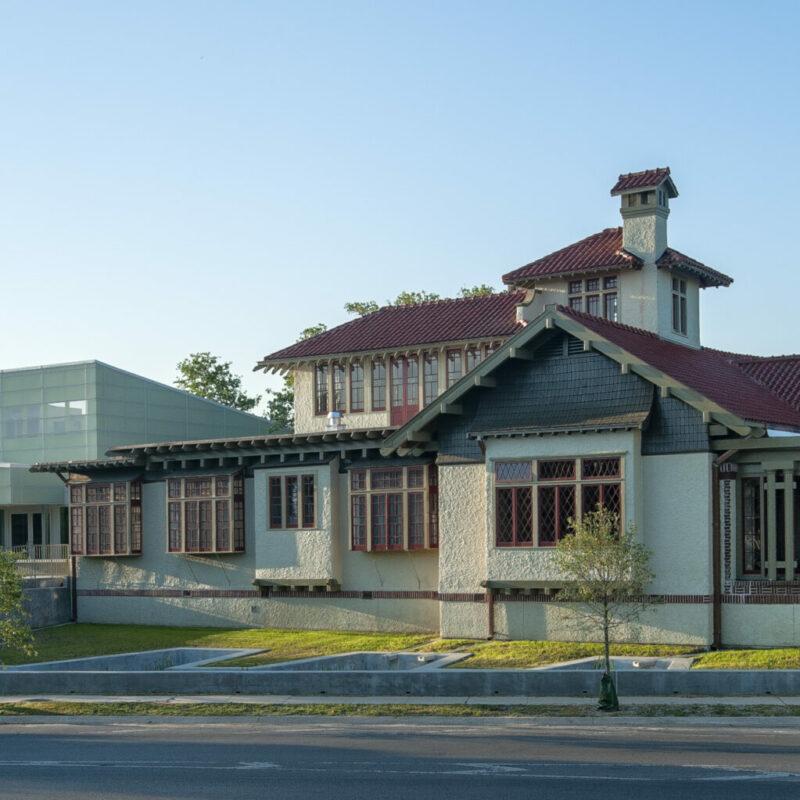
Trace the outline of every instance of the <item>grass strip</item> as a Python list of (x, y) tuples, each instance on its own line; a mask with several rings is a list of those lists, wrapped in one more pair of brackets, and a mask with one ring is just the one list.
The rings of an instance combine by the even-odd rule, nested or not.
[(692, 665), (692, 669), (737, 669), (760, 670), (787, 669), (800, 669), (800, 648), (780, 648), (782, 649), (746, 650), (731, 650), (706, 653), (697, 657)]
[(498, 717), (578, 717), (585, 718), (646, 717), (800, 717), (800, 706), (767, 705), (688, 704), (684, 705), (654, 704), (625, 706), (623, 699), (620, 712), (601, 712), (593, 704), (575, 705), (452, 705), (315, 703), (292, 705), (279, 704), (205, 703), (178, 704), (149, 702), (127, 702), (111, 703), (35, 701), (0, 704), (0, 716), (11, 717), (50, 716), (88, 716), (95, 717), (118, 716), (213, 717), (281, 717), (304, 716), (335, 717)]

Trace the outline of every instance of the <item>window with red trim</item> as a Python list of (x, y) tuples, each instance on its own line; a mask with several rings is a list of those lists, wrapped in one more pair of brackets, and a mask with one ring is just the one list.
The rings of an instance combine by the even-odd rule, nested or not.
[(114, 556), (137, 555), (141, 553), (141, 481), (135, 480), (71, 484), (69, 488), (70, 512), (70, 542), (72, 554), (91, 556)]
[(316, 500), (315, 477), (312, 473), (299, 475), (268, 476), (268, 493), (269, 525), (270, 529), (314, 528), (316, 524)]
[(471, 346), (466, 349), (466, 372), (470, 371), (479, 365), (482, 359), (481, 356), (481, 350), (479, 346)]
[(333, 402), (331, 411), (346, 412), (346, 373), (344, 365), (339, 363), (333, 363)]
[(438, 497), (436, 493), (436, 465), (427, 466), (393, 467), (351, 470), (349, 483), (350, 497), (351, 549), (380, 551), (385, 550), (418, 549), (438, 546)]
[(376, 359), (372, 361), (371, 380), (372, 406), (372, 411), (379, 411), (386, 410), (386, 367), (383, 359)]
[(438, 354), (434, 352), (426, 352), (423, 357), (424, 387), (424, 404), (427, 406), (435, 400), (439, 393), (438, 388), (439, 384), (438, 367)]
[(360, 361), (352, 361), (350, 367), (350, 409), (351, 413), (355, 413), (364, 411), (364, 370)]
[(315, 414), (319, 415), (328, 413), (328, 364), (317, 364), (315, 367), (315, 377), (314, 381), (315, 391)]
[[(539, 459), (532, 471), (530, 461), (495, 461), (495, 500), (496, 546), (501, 547), (551, 547), (571, 531), (570, 520), (595, 509), (599, 505), (622, 517), (621, 459), (617, 457)], [(531, 478), (535, 471), (536, 481)]]
[(228, 475), (173, 478), (167, 479), (167, 548), (170, 553), (231, 553), (245, 551), (244, 512), (244, 478), (240, 473), (233, 476)]
[(461, 379), (463, 372), (463, 355), (461, 350), (448, 350), (446, 363), (447, 369), (447, 384), (448, 388), (453, 385)]

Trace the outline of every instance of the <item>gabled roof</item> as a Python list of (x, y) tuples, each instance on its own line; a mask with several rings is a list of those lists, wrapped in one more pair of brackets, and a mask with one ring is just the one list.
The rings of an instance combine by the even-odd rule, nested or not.
[[(735, 360), (748, 358), (706, 349), (694, 349), (660, 339), (656, 334), (559, 306), (549, 306), (541, 315), (430, 405), (389, 437), (381, 451), (384, 455), (424, 450), (431, 436), (428, 429), (440, 414), (460, 413), (459, 399), (475, 386), (494, 387), (493, 371), (509, 358), (531, 359), (537, 357), (529, 345), (547, 329), (558, 328), (580, 339), (589, 347), (620, 363), (623, 370), (634, 372), (660, 388), (662, 392), (676, 397), (702, 412), (709, 422), (714, 421), (726, 426), (741, 436), (760, 435), (766, 425), (800, 432), (800, 410), (748, 376), (749, 362), (743, 367)], [(781, 372), (789, 381), (795, 366), (791, 366)]]
[(678, 197), (678, 191), (670, 176), (670, 168), (666, 167), (619, 175), (618, 181), (611, 190), (611, 195), (615, 196), (634, 191), (643, 191), (657, 188), (666, 182), (666, 189), (670, 198)]
[[(609, 269), (639, 269), (644, 265), (641, 259), (623, 249), (623, 232), (621, 227), (606, 229), (550, 254), (503, 276), (504, 283), (512, 285), (528, 285), (537, 279), (555, 277), (561, 277), (605, 271)], [(671, 248), (667, 248), (657, 262), (657, 266), (680, 269), (699, 278), (702, 286), (728, 286), (733, 279)]]
[(521, 326), (516, 320), (516, 306), (524, 300), (524, 292), (517, 291), (466, 298), (441, 300), (411, 305), (388, 306), (266, 356), (258, 363), (255, 369), (268, 369), (278, 365), (312, 358), (362, 352), (376, 352), (441, 343), (498, 338), (505, 338), (517, 332)]
[(656, 334), (565, 308), (559, 306), (558, 311), (669, 377), (690, 388), (744, 420), (766, 424), (800, 428), (800, 411), (748, 376), (730, 355), (711, 349), (693, 349), (661, 339)]
[(704, 264), (673, 249), (668, 247), (656, 262), (657, 266), (675, 268), (694, 275), (700, 279), (701, 287), (714, 286), (728, 286), (733, 282), (732, 278), (709, 267)]
[(792, 355), (765, 357), (731, 354), (724, 354), (735, 362), (743, 373), (760, 385), (765, 387), (794, 408), (800, 410), (800, 355)]
[(613, 268), (640, 269), (643, 264), (642, 259), (622, 249), (622, 227), (605, 229), (504, 275), (501, 279), (507, 284), (522, 283), (534, 278), (573, 275)]

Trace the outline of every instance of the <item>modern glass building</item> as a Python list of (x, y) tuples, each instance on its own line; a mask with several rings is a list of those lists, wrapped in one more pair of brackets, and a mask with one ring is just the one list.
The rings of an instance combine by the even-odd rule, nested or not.
[(103, 457), (107, 449), (115, 445), (266, 434), (269, 423), (265, 418), (235, 410), (97, 361), (88, 361), (0, 371), (0, 547), (18, 547), (65, 543), (67, 539), (65, 487), (56, 475), (30, 473), (29, 466), (35, 462), (84, 461)]

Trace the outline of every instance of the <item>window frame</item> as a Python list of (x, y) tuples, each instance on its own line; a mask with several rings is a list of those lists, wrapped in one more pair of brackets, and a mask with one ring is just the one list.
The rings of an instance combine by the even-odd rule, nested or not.
[(108, 480), (72, 482), (68, 484), (69, 512), (69, 540), (71, 555), (90, 557), (116, 557), (142, 555), (142, 539), (141, 478), (121, 481)]
[(348, 497), (350, 540), (350, 549), (354, 551), (371, 552), (406, 551), (438, 548), (438, 474), (435, 463), (421, 465), (366, 467), (348, 470)]
[(269, 530), (285, 530), (289, 531), (315, 529), (317, 525), (318, 506), (317, 491), (317, 474), (313, 472), (295, 472), (267, 476), (267, 524)]
[(365, 411), (365, 381), (364, 368), (361, 359), (355, 359), (350, 362), (349, 377), (349, 413), (361, 413)]
[(688, 284), (686, 278), (672, 277), (672, 328), (673, 332), (683, 336), (688, 335), (687, 291)]
[(220, 555), (239, 554), (245, 552), (244, 476), (241, 471), (233, 474), (217, 473), (195, 476), (173, 476), (166, 479), (165, 493), (166, 499), (166, 553), (178, 555)]
[(464, 363), (464, 354), (462, 348), (450, 348), (446, 350), (446, 388), (448, 389), (454, 385), (463, 377), (464, 373), (463, 369)]
[(425, 351), (422, 358), (423, 364), (423, 406), (427, 406), (434, 402), (439, 395), (439, 355), (437, 351)]
[(619, 277), (617, 273), (600, 277), (584, 278), (568, 280), (567, 285), (568, 305), (570, 309), (615, 322), (619, 322)]
[[(588, 513), (584, 498), (591, 492), (597, 492), (602, 503), (607, 493), (614, 499), (621, 524), (624, 517), (625, 456), (604, 454), (544, 458), (540, 459), (495, 459), (492, 464), (494, 491), (494, 546), (498, 548), (532, 547), (538, 549), (553, 548), (569, 532), (568, 518)], [(545, 518), (549, 524), (552, 519), (552, 535), (545, 538)], [(529, 508), (529, 518), (520, 518), (520, 509)], [(508, 468), (507, 477), (499, 477), (504, 467)]]
[(314, 411), (316, 416), (323, 416), (329, 414), (330, 394), (328, 385), (329, 369), (328, 362), (314, 364)]
[(373, 358), (371, 362), (371, 407), (372, 411), (387, 411), (387, 370), (385, 358)]

